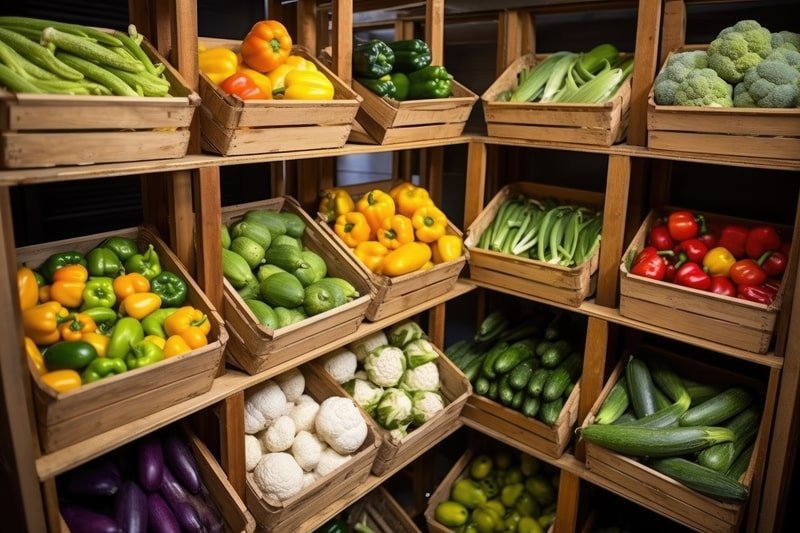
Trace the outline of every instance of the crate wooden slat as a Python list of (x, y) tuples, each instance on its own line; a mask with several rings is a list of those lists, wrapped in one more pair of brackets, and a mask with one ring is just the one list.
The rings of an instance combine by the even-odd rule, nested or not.
[(227, 323), (232, 331), (229, 349), (229, 361), (252, 375), (287, 361), (323, 343), (352, 334), (358, 327), (370, 302), (371, 287), (363, 277), (353, 258), (347, 254), (302, 210), (297, 201), (290, 197), (282, 197), (273, 199), (232, 206), (223, 209), (223, 222), (228, 223), (238, 220), (250, 209), (262, 209), (296, 213), (307, 224), (303, 240), (304, 246), (321, 256), (328, 266), (328, 275), (346, 279), (357, 289), (361, 296), (339, 307), (285, 327), (274, 330), (260, 324), (253, 313), (228, 281), (224, 279), (224, 310)]
[(170, 97), (84, 96), (11, 93), (0, 89), (0, 164), (3, 168), (26, 168), (178, 158), (186, 155), (190, 134), (189, 127), (196, 108), (200, 105), (200, 97), (189, 88), (178, 72), (145, 40), (142, 44), (144, 50), (154, 61), (165, 64), (164, 75), (170, 83)]
[[(611, 451), (586, 441), (586, 464), (590, 470), (613, 481), (617, 484), (632, 488), (644, 498), (651, 509), (700, 531), (719, 532), (738, 532), (748, 502), (735, 503), (719, 501), (701, 494), (631, 458)], [(679, 375), (713, 385), (724, 386), (736, 385), (745, 386), (763, 395), (764, 385), (757, 380), (693, 359), (650, 347), (643, 347), (640, 353), (667, 362)], [(623, 357), (615, 368), (582, 425), (586, 427), (594, 422), (597, 413), (616, 382), (624, 375), (627, 360)], [(739, 481), (749, 489), (752, 483), (760, 448), (766, 445), (768, 437), (760, 430), (756, 438), (753, 453), (747, 470)]]
[(438, 504), (448, 500), (450, 495), (451, 488), (456, 481), (461, 478), (471, 461), (474, 455), (472, 450), (468, 448), (438, 485), (428, 501), (428, 506), (424, 514), (429, 533), (451, 533), (452, 529), (443, 525), (436, 520), (435, 515), (435, 510)]
[(466, 231), (465, 245), (469, 252), (470, 278), (488, 284), (515, 290), (520, 293), (577, 307), (595, 291), (599, 260), (599, 248), (589, 261), (577, 267), (566, 267), (477, 247), (480, 237), (491, 224), (502, 204), (520, 194), (537, 199), (552, 197), (567, 203), (572, 203), (601, 210), (604, 198), (601, 193), (569, 189), (526, 182), (517, 182), (503, 187), (474, 221)]
[[(658, 216), (652, 211), (645, 220), (623, 256), (620, 268), (620, 314), (632, 319), (703, 338), (729, 346), (733, 346), (756, 353), (767, 353), (785, 288), (783, 282), (773, 303), (765, 305), (734, 297), (725, 296), (630, 274), (625, 263), (629, 255), (634, 251), (641, 250), (645, 245), (649, 229)], [(756, 224), (751, 221), (717, 215), (706, 215), (706, 221), (741, 224), (747, 227)]]
[[(800, 160), (800, 108), (777, 109), (755, 108), (720, 108), (659, 105), (655, 103), (652, 87), (648, 97), (647, 123), (648, 129), (648, 148), (655, 150), (665, 150), (731, 156)], [(693, 50), (706, 50), (706, 45), (683, 46), (670, 54), (667, 59), (674, 53)]]
[[(200, 94), (202, 99), (201, 128), (205, 150), (224, 155), (239, 155), (342, 147), (346, 142), (361, 99), (355, 92), (302, 46), (294, 46), (292, 53), (311, 61), (334, 85), (334, 99), (329, 101), (274, 99), (246, 100), (227, 94), (204, 74), (200, 74)], [(228, 48), (238, 52), (241, 41), (221, 39), (200, 38), (202, 42), (208, 46)]]
[[(262, 494), (251, 472), (246, 473), (246, 502), (258, 525), (265, 530), (280, 532), (297, 530), (315, 511), (337, 501), (341, 496), (356, 488), (367, 479), (380, 444), (380, 437), (367, 419), (368, 434), (363, 444), (352, 456), (350, 460), (332, 472), (319, 479), (290, 498), (282, 502)], [(328, 397), (339, 396), (347, 397), (334, 381), (325, 378), (324, 371), (307, 364), (300, 367), (305, 379), (306, 393), (319, 403)]]
[(86, 253), (110, 236), (119, 235), (135, 239), (141, 249), (152, 243), (164, 269), (177, 274), (186, 280), (188, 288), (187, 304), (202, 310), (209, 318), (211, 329), (208, 345), (179, 356), (167, 359), (159, 363), (100, 380), (65, 393), (58, 393), (46, 386), (32, 368), (33, 393), (40, 441), (45, 452), (51, 452), (133, 421), (141, 417), (203, 393), (209, 390), (219, 367), (228, 337), (220, 316), (175, 255), (150, 228), (140, 227), (94, 235), (17, 249), (18, 261), (36, 268), (51, 254), (61, 251), (73, 250)]
[(411, 519), (401, 506), (383, 486), (378, 487), (351, 506), (348, 510), (347, 524), (352, 528), (358, 523), (362, 521), (362, 517), (366, 517), (366, 523), (376, 533), (421, 533), (421, 531)]
[(550, 141), (609, 146), (622, 141), (626, 135), (631, 93), (631, 79), (626, 80), (612, 99), (602, 104), (513, 102), (498, 101), (499, 94), (517, 87), (517, 76), (520, 71), (531, 67), (545, 59), (547, 54), (528, 54), (516, 59), (481, 96), (488, 135), (494, 137), (521, 139), (535, 141)]

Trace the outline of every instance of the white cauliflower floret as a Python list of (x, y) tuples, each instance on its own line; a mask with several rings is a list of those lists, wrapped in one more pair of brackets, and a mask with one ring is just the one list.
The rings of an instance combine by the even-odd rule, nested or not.
[(263, 448), (269, 452), (281, 452), (287, 450), (292, 446), (296, 431), (294, 421), (288, 416), (285, 415), (280, 417), (267, 429), (262, 438)]
[(367, 425), (354, 401), (350, 398), (336, 397), (330, 397), (323, 401), (317, 414), (315, 428), (319, 438), (323, 440), (336, 451), (342, 454), (349, 454), (358, 450), (366, 438), (368, 431)]
[(442, 395), (436, 392), (426, 391), (418, 391), (413, 393), (412, 398), (413, 408), (412, 406), (413, 424), (419, 426), (426, 422), (437, 413), (444, 409), (444, 401)]
[(323, 367), (334, 380), (341, 384), (353, 379), (357, 365), (357, 359), (355, 354), (351, 351), (345, 348), (341, 348), (323, 357), (322, 360)]
[(378, 331), (370, 335), (350, 344), (349, 347), (352, 352), (356, 355), (358, 361), (361, 362), (366, 358), (368, 354), (376, 348), (390, 344), (387, 337), (383, 331)]
[(306, 394), (302, 394), (300, 397), (295, 400), (295, 405), (298, 405), (307, 402), (316, 402), (312, 397)]
[(275, 377), (274, 379), (286, 396), (286, 401), (294, 402), (302, 395), (305, 389), (305, 379), (300, 369), (294, 368), (283, 373)]
[(322, 451), (319, 462), (315, 470), (315, 473), (318, 479), (332, 472), (347, 462), (352, 457), (349, 455), (341, 455), (331, 448), (327, 448)]
[(255, 468), (253, 473), (255, 482), (265, 495), (283, 501), (298, 493), (303, 488), (303, 470), (289, 453), (282, 452), (265, 454)]
[(397, 385), (403, 374), (406, 368), (406, 359), (402, 349), (386, 345), (373, 350), (364, 360), (364, 367), (367, 372), (370, 381), (379, 386), (384, 387), (391, 387)]
[(345, 383), (343, 387), (351, 396), (362, 409), (372, 416), (383, 393), (383, 389), (367, 380), (355, 378)]
[(313, 484), (317, 479), (317, 477), (314, 472), (306, 472), (303, 476), (303, 484), (302, 488), (304, 489), (309, 486)]
[(296, 403), (295, 406), (289, 414), (294, 422), (297, 431), (313, 431), (316, 417), (320, 405), (314, 400), (309, 398), (310, 401), (304, 401)]
[(282, 415), (288, 415), (293, 409), (296, 403), (292, 402), (286, 402)]
[(429, 362), (412, 369), (407, 370), (404, 374), (400, 382), (400, 388), (409, 391), (436, 391), (440, 388), (440, 383), (438, 367), (435, 362)]
[(244, 419), (245, 431), (248, 434), (254, 434), (264, 429), (269, 425), (283, 413), (286, 402), (286, 398), (280, 387), (270, 379), (261, 385), (248, 390), (246, 394)]
[(354, 379), (358, 379), (367, 380), (368, 382), (369, 378), (367, 372), (362, 369), (357, 371), (354, 375)]
[(246, 471), (250, 472), (254, 469), (260, 460), (263, 454), (263, 450), (259, 439), (252, 435), (245, 435), (245, 459)]
[(300, 431), (295, 438), (291, 448), (292, 454), (300, 466), (307, 472), (314, 470), (319, 462), (322, 451), (326, 446), (314, 434), (307, 431)]
[(396, 388), (390, 388), (385, 391), (376, 409), (376, 419), (380, 425), (386, 429), (391, 430), (406, 426), (411, 422), (413, 405), (411, 397), (406, 391)]

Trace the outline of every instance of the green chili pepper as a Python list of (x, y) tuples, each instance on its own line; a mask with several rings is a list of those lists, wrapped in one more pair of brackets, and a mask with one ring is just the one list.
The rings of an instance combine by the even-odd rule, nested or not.
[(125, 271), (139, 273), (149, 280), (153, 280), (156, 276), (162, 272), (158, 255), (151, 243), (143, 254), (134, 254), (125, 261)]
[(389, 74), (377, 79), (357, 78), (357, 81), (379, 96), (383, 96), (394, 97), (396, 92), (396, 88)]
[(112, 308), (116, 302), (116, 297), (113, 288), (113, 280), (109, 277), (91, 277), (87, 282), (83, 294), (83, 303), (80, 310), (83, 310), (98, 307)]
[(80, 264), (86, 267), (87, 263), (86, 260), (81, 252), (73, 251), (68, 251), (51, 255), (46, 260), (38, 269), (38, 270), (48, 283), (52, 281), (54, 273), (59, 269), (65, 266), (73, 264)]
[(129, 317), (125, 317), (118, 320), (114, 327), (107, 351), (107, 357), (111, 358), (120, 359), (125, 358), (131, 350), (131, 347), (136, 345), (143, 340), (144, 334), (142, 324), (136, 319)]
[(181, 277), (171, 272), (163, 271), (151, 280), (151, 291), (161, 297), (162, 305), (170, 307), (178, 307), (182, 305), (186, 298), (187, 294), (187, 284)]
[(431, 61), (431, 52), (426, 42), (420, 39), (404, 40), (386, 43), (394, 51), (395, 59), (392, 72), (408, 73), (424, 68), (430, 65)]
[(96, 358), (88, 365), (82, 374), (82, 382), (85, 384), (91, 383), (107, 377), (119, 374), (128, 370), (125, 362), (121, 359), (101, 358)]
[(122, 262), (126, 261), (138, 252), (136, 242), (128, 238), (115, 236), (107, 239), (99, 246), (111, 250)]
[(155, 335), (162, 338), (166, 338), (167, 336), (164, 330), (164, 323), (167, 318), (178, 310), (178, 308), (161, 308), (149, 314), (142, 320), (142, 324), (145, 335)]
[(98, 332), (104, 334), (108, 334), (110, 333), (119, 317), (117, 313), (113, 308), (107, 307), (90, 307), (92, 308), (82, 309), (81, 312), (89, 316), (95, 322)]
[(409, 80), (407, 75), (401, 72), (391, 73), (391, 82), (395, 85), (395, 90), (394, 99), (401, 101), (407, 99), (409, 90)]
[(393, 50), (383, 41), (377, 39), (373, 39), (365, 43), (354, 46), (352, 56), (353, 70), (353, 74), (359, 77), (376, 79), (388, 74), (392, 71), (393, 64), (395, 59)]
[(98, 356), (94, 347), (86, 341), (63, 341), (52, 345), (46, 349), (43, 355), (45, 366), (50, 371), (62, 369), (73, 369), (77, 370), (85, 367)]
[(160, 361), (164, 359), (164, 354), (162, 348), (149, 341), (141, 341), (136, 343), (126, 357), (125, 361), (129, 370), (140, 368)]
[(87, 263), (87, 269), (90, 276), (106, 276), (115, 277), (123, 271), (123, 267), (121, 261), (112, 250), (104, 248), (95, 248), (88, 253), (86, 257)]

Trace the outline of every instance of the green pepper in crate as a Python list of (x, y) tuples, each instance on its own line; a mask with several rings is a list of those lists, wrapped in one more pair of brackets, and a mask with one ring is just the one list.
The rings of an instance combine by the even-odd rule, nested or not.
[(420, 39), (411, 39), (386, 43), (394, 51), (395, 59), (392, 72), (406, 73), (416, 71), (431, 65), (431, 52), (429, 47), (426, 42)]
[(93, 277), (88, 280), (85, 287), (82, 295), (83, 299), (82, 310), (100, 307), (107, 308), (112, 308), (116, 302), (116, 296), (113, 287), (113, 280), (109, 277)]
[(166, 319), (178, 310), (178, 308), (161, 308), (149, 314), (142, 320), (142, 324), (145, 335), (154, 335), (166, 339), (167, 337), (164, 327), (164, 323)]
[(123, 267), (120, 259), (112, 250), (100, 247), (92, 250), (86, 255), (87, 269), (90, 276), (107, 276), (114, 277), (123, 272)]
[(394, 99), (400, 101), (406, 100), (408, 96), (410, 83), (407, 75), (401, 72), (391, 73), (391, 81), (395, 87)]
[(470, 509), (473, 509), (487, 501), (487, 496), (478, 484), (474, 481), (466, 477), (455, 482), (451, 490), (450, 496), (452, 500), (461, 504)]
[(383, 96), (394, 97), (396, 93), (396, 88), (392, 80), (392, 76), (388, 74), (376, 79), (362, 78), (358, 78), (356, 80), (378, 96)]
[(353, 70), (353, 74), (358, 77), (377, 79), (390, 73), (393, 67), (395, 58), (393, 50), (383, 41), (377, 39), (373, 39), (365, 43), (359, 44), (354, 47), (352, 56)]
[(135, 344), (127, 355), (125, 361), (128, 369), (132, 370), (153, 364), (162, 360), (165, 358), (163, 349), (154, 343), (148, 340), (144, 340)]
[(100, 358), (96, 358), (88, 365), (82, 374), (82, 382), (85, 384), (92, 383), (101, 379), (122, 373), (128, 370), (125, 363), (122, 359)]
[(129, 258), (138, 253), (138, 249), (136, 243), (131, 239), (124, 237), (115, 236), (107, 239), (100, 245), (101, 248), (105, 248), (110, 250), (123, 262), (128, 260)]
[(104, 334), (108, 334), (113, 329), (114, 325), (119, 318), (117, 313), (112, 307), (93, 307), (86, 309), (82, 309), (81, 313), (85, 314), (91, 318), (95, 323), (97, 332)]
[(84, 257), (80, 252), (74, 251), (68, 251), (50, 255), (38, 269), (47, 282), (52, 282), (54, 273), (59, 269), (65, 266), (75, 264), (79, 264), (83, 266), (87, 265), (86, 259)]
[(444, 98), (449, 97), (452, 93), (452, 87), (451, 83), (452, 77), (443, 66), (437, 66), (431, 65), (422, 69), (408, 73), (409, 85), (408, 99), (421, 99)]
[(126, 358), (132, 347), (142, 341), (144, 334), (142, 324), (136, 319), (129, 317), (125, 317), (118, 320), (114, 327), (107, 351), (107, 357), (112, 358), (119, 359)]
[(162, 306), (174, 307), (178, 307), (182, 305), (186, 298), (187, 294), (187, 284), (181, 277), (171, 272), (164, 271), (151, 280), (151, 290), (161, 298)]
[(162, 272), (159, 257), (151, 243), (143, 254), (135, 254), (129, 257), (125, 262), (125, 272), (133, 272), (141, 274), (150, 281)]
[(72, 369), (76, 370), (84, 368), (93, 360), (97, 357), (97, 353), (94, 347), (86, 341), (63, 341), (52, 345), (45, 350), (43, 354), (44, 361), (46, 368), (50, 371), (65, 369)]

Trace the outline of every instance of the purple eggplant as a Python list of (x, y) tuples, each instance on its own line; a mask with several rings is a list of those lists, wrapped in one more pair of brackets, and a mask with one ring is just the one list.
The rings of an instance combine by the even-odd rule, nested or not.
[(201, 481), (195, 460), (183, 436), (174, 431), (170, 431), (165, 436), (163, 440), (163, 450), (165, 463), (181, 483), (190, 493), (197, 494), (200, 490)]
[(183, 531), (187, 533), (206, 533), (208, 530), (201, 520), (200, 516), (193, 506), (188, 501), (189, 494), (175, 477), (172, 473), (169, 467), (164, 469), (164, 476), (162, 485), (159, 491), (169, 506)]
[(158, 493), (152, 493), (147, 496), (148, 510), (148, 531), (154, 533), (181, 533), (181, 529), (174, 515), (165, 501)]
[(58, 487), (64, 494), (74, 496), (113, 496), (119, 489), (121, 482), (121, 474), (114, 462), (108, 458), (102, 458), (78, 467), (58, 477)]
[(61, 504), (60, 509), (61, 515), (72, 533), (119, 533), (120, 529), (115, 521), (110, 517), (85, 508), (74, 505), (66, 504)]
[(148, 519), (147, 521), (148, 511), (147, 497), (135, 481), (127, 480), (122, 484), (114, 502), (114, 513), (117, 523), (120, 527), (122, 533), (145, 533), (147, 529)]
[(201, 486), (201, 493), (196, 495), (192, 494), (188, 494), (188, 500), (201, 518), (202, 522), (206, 527), (206, 530), (210, 533), (220, 533), (225, 531), (225, 525), (222, 518), (205, 486)]
[(138, 452), (138, 473), (139, 483), (142, 488), (149, 492), (155, 492), (160, 488), (163, 479), (164, 467), (163, 453), (160, 439), (156, 436), (151, 435), (145, 438), (139, 443)]

